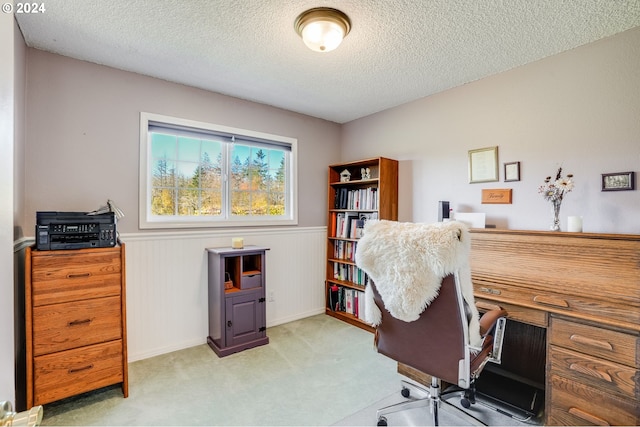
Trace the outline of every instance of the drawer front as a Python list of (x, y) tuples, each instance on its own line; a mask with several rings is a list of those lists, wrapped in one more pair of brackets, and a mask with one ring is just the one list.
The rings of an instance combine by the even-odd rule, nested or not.
[(117, 295), (121, 294), (121, 263), (119, 251), (98, 251), (95, 253), (84, 253), (76, 254), (72, 253), (68, 255), (57, 252), (55, 256), (45, 255), (41, 253), (32, 257), (32, 300), (34, 306), (84, 299), (90, 297)]
[(262, 275), (259, 273), (249, 274), (243, 273), (241, 281), (241, 289), (250, 289), (257, 288), (262, 286)]
[(595, 316), (604, 320), (609, 319), (614, 322), (624, 322), (630, 325), (636, 325), (640, 323), (640, 306), (637, 301), (630, 303), (623, 301), (611, 301), (583, 295), (578, 296), (560, 293), (562, 289), (552, 292), (517, 286), (510, 284), (490, 283), (474, 279), (474, 291), (476, 295), (494, 300), (498, 300), (557, 313), (562, 313), (589, 316)]
[(34, 358), (34, 405), (46, 404), (60, 399), (103, 387), (123, 382), (124, 375), (123, 370), (123, 353), (122, 342), (118, 340), (113, 342), (95, 345), (42, 356)]
[(640, 421), (640, 406), (636, 400), (619, 398), (611, 394), (552, 374), (551, 379), (550, 399), (551, 405), (548, 411), (547, 425), (638, 425)]
[(499, 307), (506, 310), (508, 318), (512, 320), (532, 325), (546, 328), (549, 325), (547, 320), (548, 316), (546, 312), (542, 310), (533, 309), (499, 301), (494, 301), (482, 298), (476, 297), (475, 300), (477, 308), (482, 311), (487, 311)]
[(622, 397), (638, 399), (640, 395), (638, 382), (640, 378), (636, 369), (612, 362), (594, 358), (583, 354), (559, 348), (554, 346), (549, 346), (549, 354), (550, 370), (552, 374), (564, 376), (576, 381), (596, 388), (604, 392), (616, 394)]
[(122, 328), (121, 305), (120, 297), (108, 297), (102, 298), (36, 307), (33, 311), (33, 352), (35, 356), (79, 347), (102, 342), (115, 340), (122, 338)]
[(632, 367), (638, 368), (638, 353), (640, 346), (640, 337), (620, 332), (574, 322), (558, 318), (552, 318), (550, 324), (549, 343), (584, 353), (593, 356), (620, 363)]

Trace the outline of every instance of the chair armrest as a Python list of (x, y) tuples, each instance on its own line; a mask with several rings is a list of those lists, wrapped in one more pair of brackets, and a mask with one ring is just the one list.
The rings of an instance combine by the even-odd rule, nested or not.
[(483, 338), (486, 335), (496, 323), (499, 318), (507, 316), (507, 311), (503, 309), (493, 309), (483, 314), (479, 321), (480, 325), (480, 333)]

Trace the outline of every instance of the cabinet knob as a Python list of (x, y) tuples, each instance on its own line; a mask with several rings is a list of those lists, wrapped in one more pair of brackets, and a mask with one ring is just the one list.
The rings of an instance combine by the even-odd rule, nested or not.
[(227, 321), (227, 327), (232, 327), (232, 321), (228, 320), (230, 321)]

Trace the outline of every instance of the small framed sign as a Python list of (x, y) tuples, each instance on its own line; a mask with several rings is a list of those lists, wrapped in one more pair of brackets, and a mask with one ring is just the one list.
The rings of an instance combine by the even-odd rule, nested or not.
[(520, 162), (518, 161), (516, 162), (504, 163), (504, 182), (516, 181), (520, 181)]
[(482, 189), (482, 204), (512, 204), (512, 189)]
[(621, 172), (619, 173), (610, 173), (602, 174), (602, 191), (614, 191), (635, 190), (635, 172)]

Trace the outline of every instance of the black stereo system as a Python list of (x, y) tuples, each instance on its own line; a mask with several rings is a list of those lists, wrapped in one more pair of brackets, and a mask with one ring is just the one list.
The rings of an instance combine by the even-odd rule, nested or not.
[(51, 250), (114, 247), (117, 242), (115, 213), (111, 212), (99, 214), (89, 214), (82, 212), (45, 212), (36, 212), (36, 249), (41, 250)]

